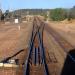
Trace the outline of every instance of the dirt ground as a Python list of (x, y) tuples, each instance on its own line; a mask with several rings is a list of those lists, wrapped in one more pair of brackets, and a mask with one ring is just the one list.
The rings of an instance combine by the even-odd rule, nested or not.
[[(60, 75), (63, 67), (65, 56), (64, 50), (60, 47), (50, 34), (48, 32), (44, 31), (44, 44), (46, 52), (46, 56), (48, 59), (50, 55), (50, 58), (53, 52), (53, 56), (55, 56), (57, 62), (55, 63), (53, 63), (49, 62), (48, 65), (49, 69), (51, 73), (51, 75), (56, 75), (54, 74), (59, 75)], [(52, 60), (54, 60), (53, 58)], [(46, 39), (47, 39), (47, 40), (46, 41)], [(48, 54), (47, 55), (47, 53), (48, 53)], [(48, 55), (49, 55), (49, 56), (48, 57)], [(60, 66), (59, 67), (59, 65), (60, 65)]]
[(32, 23), (31, 22), (29, 23), (22, 23), (16, 24), (10, 23), (0, 24), (0, 61), (7, 57), (11, 56), (17, 52), (22, 49), (26, 49), (28, 47), (31, 34), (32, 28)]
[[(0, 24), (0, 60), (1, 60), (12, 55), (22, 49), (26, 49), (27, 50), (29, 44), (32, 28), (32, 23), (30, 22), (24, 22), (26, 23), (22, 23), (16, 24), (10, 23)], [(53, 53), (54, 53), (55, 58), (56, 56), (57, 61), (58, 62), (53, 64), (51, 63), (52, 62), (48, 63), (49, 67), (49, 71), (50, 69), (53, 74), (54, 72), (54, 70), (60, 74), (56, 74), (59, 75), (60, 75), (61, 72), (63, 67), (65, 57), (65, 53), (59, 45), (47, 31), (44, 31), (44, 44), (46, 51), (46, 55), (48, 52), (50, 56), (52, 52)], [(75, 46), (75, 34), (74, 36), (75, 32), (75, 22), (74, 20), (70, 22), (69, 22), (65, 20), (64, 21), (58, 22), (51, 22), (53, 21), (47, 22), (49, 25), (50, 26), (56, 31), (69, 42), (74, 46)], [(18, 58), (22, 58), (23, 62), (25, 58), (25, 56), (21, 56), (25, 53), (27, 54), (26, 50), (25, 52), (24, 52), (18, 56), (16, 57)]]
[[(64, 51), (54, 39), (50, 34), (47, 33), (49, 32), (44, 31), (44, 36), (45, 34), (44, 38), (44, 42), (46, 50), (49, 52), (49, 55), (52, 51), (54, 53), (57, 60), (58, 61), (56, 65), (58, 66), (58, 67), (54, 67), (53, 70), (51, 69), (53, 68), (50, 69), (50, 66), (49, 69), (51, 70), (53, 71), (51, 72), (53, 72), (55, 68), (56, 68), (56, 72), (59, 73), (56, 75), (60, 75), (65, 61), (66, 55), (66, 53)], [(75, 39), (74, 41), (75, 37), (75, 34), (74, 36), (75, 32), (75, 21), (74, 20), (70, 22), (69, 22), (65, 20), (66, 21), (56, 22), (53, 21), (47, 22), (50, 27), (51, 27), (63, 37), (71, 44), (75, 47)], [(46, 39), (47, 39), (47, 40), (46, 41)], [(46, 53), (47, 53), (47, 52), (46, 51)]]
[(70, 22), (66, 20), (59, 22), (51, 22), (53, 21), (48, 22), (51, 27), (52, 27), (63, 37), (74, 46), (75, 46), (75, 20), (70, 21)]

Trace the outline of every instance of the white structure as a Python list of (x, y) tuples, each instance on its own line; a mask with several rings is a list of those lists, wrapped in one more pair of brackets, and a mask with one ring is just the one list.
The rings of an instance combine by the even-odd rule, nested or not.
[(20, 24), (18, 27), (19, 31), (20, 29)]
[(19, 23), (19, 20), (17, 19), (15, 19), (15, 23)]

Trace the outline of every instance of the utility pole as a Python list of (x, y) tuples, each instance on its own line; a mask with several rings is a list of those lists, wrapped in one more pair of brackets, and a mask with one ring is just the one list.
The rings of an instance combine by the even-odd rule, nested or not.
[(47, 12), (47, 21), (49, 21), (49, 14), (50, 14), (48, 10)]

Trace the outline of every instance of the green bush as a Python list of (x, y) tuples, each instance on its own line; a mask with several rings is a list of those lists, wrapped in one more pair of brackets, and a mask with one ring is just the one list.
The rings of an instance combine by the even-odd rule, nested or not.
[(56, 8), (56, 9), (51, 10), (50, 14), (50, 18), (54, 21), (60, 21), (65, 19), (65, 10), (60, 8)]

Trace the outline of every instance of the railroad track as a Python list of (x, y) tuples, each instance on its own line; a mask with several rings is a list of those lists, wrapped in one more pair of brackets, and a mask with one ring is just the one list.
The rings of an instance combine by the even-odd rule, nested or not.
[[(35, 16), (33, 23), (33, 27), (31, 39), (30, 43), (29, 52), (27, 59), (27, 61), (26, 59), (24, 66), (25, 64), (24, 71), (24, 75), (36, 75), (34, 74), (39, 75), (50, 75), (48, 69), (46, 61), (45, 50), (43, 44), (43, 34), (44, 24), (40, 24), (42, 23), (38, 21), (40, 20), (36, 17)], [(38, 24), (38, 22), (39, 22), (39, 23)]]
[(75, 47), (73, 46), (65, 39), (58, 33), (52, 28), (50, 27), (45, 23), (46, 25), (45, 26), (45, 30), (51, 35), (52, 35), (55, 40), (64, 51), (65, 52), (67, 56), (69, 56), (72, 61), (75, 62), (75, 59), (73, 55), (69, 54), (70, 51), (74, 51)]
[[(43, 32), (44, 28), (48, 33), (51, 33), (49, 34), (53, 36), (53, 37), (59, 44), (64, 50), (65, 52), (69, 52), (69, 50), (73, 49), (73, 46), (62, 37), (56, 32), (45, 23), (37, 17), (35, 17), (33, 23), (33, 28), (30, 42), (29, 46), (29, 50), (27, 58), (25, 61), (23, 65), (24, 65), (24, 75), (55, 75), (53, 74), (52, 73), (56, 72), (54, 71), (51, 73), (50, 71), (52, 70), (48, 69), (49, 68), (51, 67), (48, 65), (54, 64), (52, 65), (56, 64), (56, 66), (58, 62), (54, 53), (52, 52), (49, 53), (46, 49), (46, 52), (44, 47), (43, 40)], [(0, 62), (3, 62), (4, 63), (11, 59), (20, 53), (24, 51), (25, 50), (22, 50), (18, 52), (12, 56), (5, 59)]]

